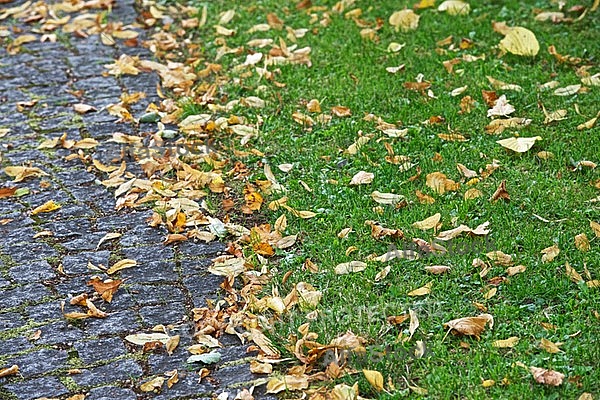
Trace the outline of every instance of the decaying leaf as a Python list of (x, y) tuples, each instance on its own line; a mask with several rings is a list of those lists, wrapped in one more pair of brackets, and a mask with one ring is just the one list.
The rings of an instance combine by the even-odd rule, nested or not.
[(542, 262), (544, 263), (548, 263), (552, 261), (557, 257), (560, 252), (560, 250), (556, 244), (555, 244), (540, 251), (543, 255), (542, 258)]
[(374, 191), (371, 195), (372, 199), (379, 204), (396, 205), (401, 202), (405, 201), (405, 197), (401, 195), (390, 193), (382, 193), (378, 191)]
[(134, 267), (137, 265), (137, 261), (130, 259), (124, 259), (116, 263), (105, 272), (108, 274), (112, 274), (121, 270)]
[(491, 260), (497, 265), (509, 266), (513, 264), (512, 256), (505, 253), (501, 251), (497, 250), (498, 251), (494, 251), (486, 253), (486, 256)]
[(504, 38), (500, 41), (499, 46), (502, 51), (521, 56), (536, 56), (539, 51), (539, 44), (534, 33), (527, 29), (522, 27), (513, 27), (509, 28)]
[(418, 229), (425, 230), (437, 228), (439, 224), (439, 222), (441, 218), (441, 213), (437, 213), (421, 221), (416, 222), (412, 224), (413, 227)]
[(99, 277), (94, 277), (86, 283), (93, 286), (95, 291), (107, 302), (111, 302), (114, 295), (123, 281), (121, 280), (108, 280), (102, 281)]
[(431, 293), (431, 289), (433, 285), (433, 282), (430, 282), (425, 285), (408, 293), (407, 295), (410, 296), (423, 296)]
[(520, 339), (519, 337), (513, 336), (503, 340), (496, 340), (491, 344), (495, 347), (502, 348), (512, 348), (518, 344)]
[(531, 124), (532, 120), (531, 119), (514, 117), (513, 118), (503, 119), (494, 119), (484, 128), (488, 134), (499, 134), (503, 132), (507, 129), (521, 129)]
[(536, 141), (543, 139), (539, 136), (531, 137), (527, 138), (521, 137), (516, 138), (514, 137), (496, 141), (500, 145), (516, 152), (523, 153), (527, 151), (532, 148)]
[(549, 353), (553, 354), (561, 352), (557, 344), (545, 338), (542, 338), (540, 342), (540, 347)]
[(582, 233), (575, 236), (575, 245), (578, 250), (583, 251), (589, 251), (591, 247), (590, 246), (590, 242), (585, 233)]
[(367, 265), (366, 263), (359, 261), (350, 261), (352, 262), (343, 263), (339, 264), (335, 267), (334, 272), (339, 275), (340, 274), (346, 274), (351, 273), (360, 272), (366, 269)]
[(368, 184), (372, 182), (374, 178), (374, 174), (372, 173), (367, 172), (363, 171), (361, 171), (356, 174), (353, 177), (349, 184), (351, 185), (355, 185)]
[(572, 268), (568, 262), (565, 265), (566, 273), (569, 278), (572, 282), (577, 283), (577, 284), (584, 281), (583, 277), (573, 268)]
[(447, 178), (446, 175), (440, 172), (434, 172), (426, 175), (426, 185), (431, 188), (439, 194), (443, 194), (449, 191), (457, 191), (460, 187), (460, 183), (457, 183), (452, 180)]
[(492, 329), (494, 321), (492, 316), (489, 314), (482, 314), (476, 317), (465, 317), (453, 320), (450, 321), (444, 324), (444, 328), (452, 330), (450, 331), (455, 334), (474, 336), (479, 339), (482, 332), (483, 332), (487, 323)]
[(458, 0), (446, 0), (441, 3), (438, 7), (438, 11), (446, 12), (450, 15), (468, 15), (470, 11), (470, 5), (464, 1)]
[(14, 178), (13, 182), (20, 182), (29, 177), (34, 177), (47, 176), (48, 174), (36, 167), (11, 166), (4, 168), (4, 172), (8, 175)]
[(167, 334), (161, 333), (152, 333), (148, 334), (144, 333), (138, 334), (132, 334), (125, 337), (125, 339), (131, 343), (138, 345), (144, 345), (147, 343), (156, 342), (160, 342), (166, 344), (169, 337)]
[(391, 270), (391, 265), (389, 265), (387, 266), (379, 272), (377, 274), (374, 279), (376, 283), (386, 278), (389, 273)]
[(508, 102), (505, 95), (502, 95), (496, 100), (492, 108), (488, 110), (487, 115), (488, 117), (499, 116), (507, 116), (515, 111), (515, 108), (510, 104)]
[(594, 221), (590, 221), (590, 226), (592, 230), (597, 238), (600, 238), (600, 223)]
[(411, 9), (404, 9), (406, 10), (397, 11), (392, 14), (389, 18), (389, 23), (394, 27), (397, 32), (399, 31), (406, 32), (417, 29), (419, 22), (420, 15), (415, 14)]
[(560, 386), (563, 382), (565, 375), (559, 372), (531, 366), (530, 370), (536, 382), (547, 385), (552, 386)]
[(424, 267), (425, 270), (430, 273), (436, 275), (443, 274), (449, 271), (450, 267), (449, 266), (441, 265), (435, 265), (433, 266), (428, 266)]
[(508, 267), (506, 270), (507, 275), (509, 276), (513, 276), (519, 273), (525, 272), (526, 268), (524, 265), (518, 265), (516, 266)]
[(510, 195), (506, 189), (506, 180), (502, 180), (502, 181), (494, 193), (490, 198), (489, 201), (494, 202), (495, 202), (500, 199), (502, 199), (509, 203), (510, 199)]
[(363, 373), (365, 377), (369, 383), (377, 392), (381, 392), (382, 391), (384, 387), (383, 386), (384, 382), (383, 375), (379, 372), (375, 370), (363, 370)]
[(410, 320), (409, 328), (409, 332), (410, 336), (409, 339), (412, 338), (412, 337), (418, 328), (420, 324), (419, 321), (417, 314), (414, 310), (410, 309), (409, 310)]
[(167, 380), (164, 378), (166, 377), (158, 376), (149, 381), (142, 383), (139, 388), (142, 392), (156, 392), (156, 393), (160, 392), (165, 380)]

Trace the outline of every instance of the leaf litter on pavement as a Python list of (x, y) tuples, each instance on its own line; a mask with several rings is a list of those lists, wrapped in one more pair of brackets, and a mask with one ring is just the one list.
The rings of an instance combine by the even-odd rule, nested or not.
[[(268, 377), (260, 381), (269, 393), (303, 391), (310, 399), (353, 399), (369, 396), (445, 393), (430, 377), (425, 359), (435, 364), (488, 351), (482, 346), (503, 349), (494, 355), (514, 360), (504, 376), (479, 376), (483, 383), (465, 393), (494, 388), (496, 396), (529, 378), (517, 368), (528, 370), (536, 383), (557, 388), (567, 382), (577, 391), (584, 377), (572, 373), (567, 358), (556, 359), (561, 372), (522, 363), (541, 364), (545, 358), (529, 357), (528, 352), (544, 352), (565, 357), (580, 334), (571, 332), (564, 343), (542, 337), (545, 321), (532, 334), (518, 332), (532, 315), (513, 322), (501, 302), (534, 311), (544, 293), (525, 295), (512, 289), (562, 263), (561, 276), (579, 285), (576, 293), (598, 300), (598, 205), (597, 151), (566, 151), (555, 144), (578, 133), (597, 138), (589, 144), (598, 151), (598, 102), (598, 64), (584, 53), (560, 54), (553, 41), (544, 24), (555, 23), (562, 29), (597, 18), (598, 1), (590, 5), (551, 5), (520, 21), (525, 27), (507, 23), (513, 11), (491, 7), (493, 23), (478, 4), (461, 1), (422, 1), (402, 7), (370, 7), (360, 1), (316, 2), (302, 0), (289, 7), (257, 5), (187, 4), (144, 1), (138, 22), (130, 26), (104, 21), (91, 11), (111, 8), (111, 0), (89, 2), (27, 3), (0, 11), (0, 22), (12, 19), (41, 24), (37, 35), (20, 35), (0, 25), (8, 53), (17, 54), (33, 41), (56, 41), (58, 34), (99, 36), (104, 45), (145, 46), (155, 55), (152, 59), (124, 54), (104, 66), (107, 76), (159, 75), (158, 103), (150, 103), (142, 115), (133, 115), (131, 105), (144, 100), (146, 93), (126, 93), (103, 110), (122, 121), (156, 125), (138, 136), (115, 132), (109, 141), (126, 148), (130, 157), (106, 165), (93, 158), (96, 140), (73, 141), (64, 136), (41, 143), (40, 149), (62, 148), (103, 177), (101, 184), (115, 192), (115, 209), (153, 208), (150, 226), (167, 228), (165, 243), (228, 241), (227, 253), (212, 260), (208, 272), (222, 277), (222, 298), (194, 311), (197, 344), (190, 346), (188, 362), (209, 365), (220, 361), (219, 338), (225, 334), (236, 335), (256, 356), (248, 368)], [(328, 96), (322, 53), (342, 25), (344, 40), (382, 55), (381, 79), (397, 79), (395, 89), (372, 96), (414, 105), (414, 112), (400, 115), (382, 103)], [(579, 203), (588, 202), (586, 221), (567, 242), (559, 237), (560, 246), (522, 237), (518, 226), (532, 223), (531, 214), (546, 224), (560, 223), (538, 216), (536, 205), (515, 188), (537, 169), (555, 177), (587, 181), (585, 193), (570, 193)], [(117, 277), (120, 270), (139, 267), (135, 260), (123, 259), (110, 266), (94, 267), (101, 275), (87, 282), (95, 291), (74, 296), (70, 302), (82, 311), (64, 313), (66, 318), (111, 318), (93, 302), (110, 302), (124, 282)], [(374, 302), (382, 319), (329, 326), (327, 311), (349, 301), (343, 317), (351, 321), (369, 298), (359, 287), (366, 286), (383, 297), (403, 299), (394, 311)], [(167, 327), (157, 326), (154, 333), (131, 334), (125, 339), (147, 350), (165, 345), (170, 354), (180, 341)], [(415, 346), (409, 368), (388, 370), (373, 360), (374, 347), (385, 360), (389, 350)], [(14, 165), (3, 168), (15, 186), (1, 190), (2, 196), (13, 196), (26, 178), (48, 175), (38, 168)], [(511, 71), (533, 62), (552, 63), (555, 71), (534, 82)], [(474, 25), (467, 35), (439, 37), (427, 32), (440, 24)], [(156, 392), (178, 381), (176, 371), (140, 384), (141, 392)], [(353, 208), (350, 215), (339, 215), (344, 224), (337, 227), (336, 208), (326, 203), (320, 192), (335, 200), (337, 191)], [(337, 65), (347, 73), (347, 87), (362, 87), (366, 78), (355, 66)], [(55, 211), (61, 206), (53, 200), (31, 211), (31, 215)], [(293, 76), (313, 70), (323, 81), (299, 82)], [(75, 104), (77, 113), (100, 112), (85, 104)], [(422, 64), (404, 55), (410, 51), (429, 61)], [(497, 239), (494, 250), (480, 247), (490, 237)], [(583, 265), (585, 278), (564, 260)], [(598, 325), (598, 310), (592, 315), (578, 316)], [(147, 40), (137, 41), (141, 28), (149, 28)], [(543, 315), (550, 320), (553, 304), (545, 304)], [(144, 175), (130, 173), (131, 163), (137, 163)], [(457, 245), (473, 250), (465, 260)], [(0, 374), (17, 373), (13, 365)], [(98, 246), (117, 237), (104, 236)], [(449, 266), (434, 263), (444, 256)], [(36, 107), (23, 101), (17, 108)], [(211, 372), (202, 367), (200, 380)], [(321, 163), (317, 173), (309, 163)], [(290, 269), (289, 259), (300, 263)], [(475, 67), (488, 71), (479, 76)]]

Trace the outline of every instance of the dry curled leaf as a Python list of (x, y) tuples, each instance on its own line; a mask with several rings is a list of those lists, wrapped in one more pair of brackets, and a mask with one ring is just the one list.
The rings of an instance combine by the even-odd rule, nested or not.
[(560, 386), (563, 382), (565, 375), (559, 372), (531, 366), (530, 370), (536, 382), (547, 385), (554, 386)]
[(367, 265), (366, 263), (359, 261), (352, 261), (350, 262), (338, 264), (333, 271), (337, 274), (346, 274), (351, 273), (360, 272), (366, 269)]
[(500, 199), (502, 199), (509, 203), (510, 199), (510, 195), (506, 189), (506, 180), (503, 180), (498, 187), (494, 193), (490, 198), (489, 201), (494, 202), (495, 202)]
[(503, 340), (497, 340), (492, 343), (493, 347), (504, 348), (512, 348), (517, 345), (519, 341), (519, 337), (513, 336)]
[(452, 330), (450, 331), (455, 334), (474, 336), (479, 339), (480, 335), (484, 331), (486, 324), (489, 324), (491, 330), (493, 326), (493, 317), (489, 314), (482, 314), (476, 317), (465, 317), (453, 320), (450, 321), (444, 324), (444, 328)]
[(356, 173), (353, 177), (349, 184), (352, 185), (370, 184), (373, 180), (374, 178), (374, 174), (372, 173), (367, 172), (363, 171), (359, 171), (361, 172)]
[(542, 262), (544, 263), (548, 263), (552, 261), (557, 257), (560, 252), (560, 250), (556, 244), (555, 244), (540, 251), (543, 255), (542, 258)]
[(406, 32), (417, 29), (419, 22), (420, 16), (416, 14), (411, 9), (404, 9), (406, 10), (397, 11), (392, 14), (389, 18), (389, 22), (395, 29), (397, 33), (399, 31)]
[(532, 148), (536, 141), (543, 139), (539, 136), (531, 137), (527, 138), (521, 137), (517, 138), (513, 137), (501, 140), (495, 142), (506, 148), (512, 150), (516, 152), (523, 153), (527, 151)]
[(363, 373), (365, 377), (369, 383), (377, 392), (381, 392), (384, 388), (384, 382), (383, 375), (379, 372), (375, 370), (363, 370)]
[(412, 228), (413, 227), (417, 229), (426, 230), (437, 228), (439, 224), (439, 222), (441, 218), (441, 213), (437, 213), (421, 221), (416, 222), (412, 224)]

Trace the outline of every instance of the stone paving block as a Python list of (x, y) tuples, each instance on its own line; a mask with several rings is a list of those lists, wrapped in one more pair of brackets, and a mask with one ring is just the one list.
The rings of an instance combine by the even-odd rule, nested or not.
[(19, 371), (22, 376), (27, 377), (38, 375), (57, 370), (65, 367), (68, 358), (66, 350), (45, 349), (41, 349), (26, 354), (9, 359), (6, 364), (10, 365), (17, 364), (19, 367)]
[(58, 252), (50, 246), (44, 243), (36, 242), (31, 242), (27, 243), (19, 243), (11, 245), (11, 247), (2, 251), (13, 259), (12, 260), (16, 263), (30, 262), (58, 256)]
[(208, 275), (213, 275), (206, 273), (208, 268), (212, 265), (212, 258), (199, 259), (193, 258), (194, 259), (187, 258), (183, 258), (180, 262), (183, 277), (184, 276), (199, 276), (203, 278)]
[(181, 289), (175, 286), (167, 284), (161, 285), (146, 285), (134, 284), (129, 287), (128, 290), (134, 297), (137, 304), (142, 305), (150, 305), (174, 303), (182, 303), (185, 301), (185, 297)]
[(43, 303), (36, 305), (27, 307), (25, 311), (29, 318), (36, 322), (44, 322), (49, 320), (64, 319), (60, 306), (61, 301), (51, 301), (49, 302)]
[(148, 359), (148, 364), (151, 374), (161, 374), (174, 369), (183, 370), (187, 370), (190, 368), (194, 368), (194, 366), (187, 363), (186, 361), (190, 354), (186, 351), (180, 351), (170, 355), (165, 352), (151, 354)]
[[(12, 312), (7, 313), (0, 313), (0, 332), (2, 332), (22, 326), (26, 323), (22, 316), (18, 313)], [(0, 297), (5, 293), (0, 292)]]
[(68, 392), (67, 388), (55, 377), (49, 376), (6, 385), (5, 387), (20, 400), (32, 400), (45, 397), (49, 398), (61, 396), (67, 394)]
[(113, 386), (100, 386), (102, 387), (95, 388), (89, 391), (88, 395), (86, 396), (85, 400), (136, 400), (137, 396), (135, 392), (130, 389)]
[(179, 279), (179, 275), (176, 270), (176, 266), (175, 261), (155, 261), (151, 262), (148, 262), (136, 267), (124, 270), (121, 273), (121, 277), (127, 279), (129, 283), (173, 282)]
[(211, 375), (219, 384), (221, 389), (225, 389), (230, 385), (236, 385), (240, 383), (247, 382), (264, 377), (258, 374), (252, 374), (250, 371), (249, 364), (241, 364), (227, 367), (217, 368)]
[(26, 283), (38, 281), (54, 279), (56, 275), (53, 269), (46, 260), (24, 263), (20, 265), (10, 268), (8, 272), (12, 279), (13, 279), (19, 283)]
[(64, 221), (52, 222), (42, 225), (43, 229), (52, 231), (54, 234), (53, 236), (60, 239), (65, 238), (77, 237), (85, 235), (90, 232), (91, 224), (89, 220), (85, 218), (81, 218), (77, 219), (73, 219), (68, 221)]
[(58, 321), (36, 328), (42, 331), (40, 338), (36, 342), (37, 345), (71, 344), (85, 337), (85, 332), (78, 328), (64, 321)]
[(191, 241), (187, 241), (179, 244), (179, 250), (183, 256), (204, 256), (208, 257), (213, 258), (225, 251), (226, 247), (223, 243), (214, 242), (208, 243), (195, 242)]
[(183, 319), (186, 315), (186, 313), (184, 305), (180, 303), (169, 303), (164, 305), (148, 306), (141, 308), (139, 312), (142, 319), (142, 325), (145, 327), (150, 328), (156, 325), (161, 324), (166, 325), (171, 324), (175, 324)]
[(1, 277), (0, 278), (0, 288), (7, 287), (5, 286), (10, 286), (12, 283), (9, 281)]
[(73, 239), (66, 242), (61, 243), (61, 246), (68, 251), (72, 252), (77, 251), (86, 251), (95, 250), (101, 238), (105, 236), (106, 232), (96, 232), (92, 233), (88, 231), (83, 233), (86, 234)]
[(109, 364), (89, 369), (81, 369), (82, 373), (78, 374), (72, 376), (73, 380), (80, 386), (93, 386), (110, 384), (110, 383), (132, 379), (139, 377), (143, 374), (142, 368), (133, 360), (126, 359), (113, 362)]
[(52, 294), (45, 286), (35, 283), (33, 284), (26, 285), (3, 291), (0, 297), (0, 308), (12, 308), (28, 302), (38, 302), (43, 298)]
[(80, 359), (86, 364), (91, 364), (98, 361), (112, 359), (126, 354), (126, 350), (122, 340), (118, 337), (110, 337), (104, 338), (81, 341), (74, 344), (74, 346), (78, 353)]
[(137, 331), (142, 327), (139, 321), (139, 317), (135, 311), (131, 310), (125, 310), (110, 314), (107, 318), (101, 319), (90, 319), (86, 321), (85, 329), (89, 334), (100, 335), (117, 334), (128, 333)]
[(28, 340), (23, 337), (19, 336), (14, 338), (4, 340), (0, 339), (0, 356), (3, 356), (17, 353), (33, 348), (33, 346)]
[(87, 268), (88, 263), (91, 263), (96, 266), (100, 265), (108, 266), (109, 263), (110, 251), (106, 250), (101, 250), (99, 251), (84, 252), (74, 255), (68, 255), (64, 257), (62, 261), (64, 272), (68, 274), (83, 274), (93, 272)]

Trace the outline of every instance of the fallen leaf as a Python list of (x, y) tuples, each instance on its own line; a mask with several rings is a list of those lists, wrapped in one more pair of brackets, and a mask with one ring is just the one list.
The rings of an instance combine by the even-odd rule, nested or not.
[(457, 191), (460, 187), (460, 183), (457, 183), (452, 180), (447, 178), (446, 175), (440, 172), (434, 172), (426, 175), (426, 185), (435, 191), (439, 194), (443, 194), (448, 191)]
[(92, 286), (93, 286), (95, 291), (107, 302), (111, 302), (114, 295), (119, 287), (123, 281), (121, 280), (108, 280), (102, 281), (99, 277), (94, 277), (86, 283)]
[(530, 370), (536, 382), (547, 385), (554, 386), (560, 386), (563, 382), (565, 375), (559, 372), (531, 366)]
[(540, 251), (543, 255), (542, 258), (542, 262), (544, 263), (548, 263), (552, 261), (557, 257), (560, 252), (560, 250), (556, 244), (555, 244)]
[(272, 364), (264, 363), (262, 363), (256, 360), (252, 360), (250, 363), (250, 371), (255, 374), (271, 374), (273, 370), (273, 368)]
[(519, 273), (525, 272), (526, 268), (524, 265), (516, 265), (518, 266), (508, 267), (506, 271), (506, 272), (508, 276), (513, 276)]
[(406, 32), (417, 29), (419, 22), (420, 16), (416, 14), (411, 9), (404, 9), (406, 10), (397, 11), (392, 14), (389, 18), (389, 22), (394, 28), (397, 32), (399, 31)]
[(424, 267), (426, 271), (435, 275), (442, 274), (447, 272), (450, 270), (450, 266), (440, 265), (436, 265), (432, 266), (428, 266)]
[(492, 343), (493, 347), (504, 348), (512, 348), (516, 346), (519, 342), (520, 338), (515, 336), (502, 340), (497, 340)]
[(417, 315), (417, 313), (411, 309), (409, 309), (410, 321), (409, 327), (409, 331), (410, 335), (409, 340), (411, 339), (418, 328), (420, 324)]
[(383, 389), (383, 381), (384, 383), (383, 375), (379, 372), (375, 370), (364, 370), (363, 368), (363, 373), (365, 377), (369, 383), (377, 392), (381, 392)]
[(507, 129), (521, 129), (531, 124), (532, 120), (524, 118), (512, 117), (514, 118), (502, 119), (494, 119), (484, 128), (488, 134), (499, 134), (503, 132)]
[(589, 251), (591, 247), (590, 246), (590, 242), (585, 233), (582, 233), (575, 236), (575, 245), (578, 250), (583, 251)]
[(561, 352), (561, 351), (557, 345), (549, 340), (545, 338), (542, 338), (540, 342), (540, 347), (549, 353), (553, 354)]
[(441, 213), (437, 213), (421, 221), (416, 222), (412, 224), (412, 227), (423, 230), (433, 229), (438, 227), (439, 222), (441, 218)]
[(376, 283), (377, 282), (378, 282), (384, 279), (385, 279), (391, 270), (391, 265), (388, 265), (378, 273), (377, 274), (374, 279)]
[(407, 295), (410, 296), (423, 296), (431, 293), (431, 288), (434, 282), (430, 282), (425, 285), (408, 293)]
[(338, 117), (347, 117), (352, 115), (351, 111), (348, 107), (342, 106), (335, 106), (330, 110), (332, 110), (332, 114)]
[(339, 264), (335, 267), (334, 272), (339, 275), (340, 274), (346, 274), (351, 273), (360, 272), (366, 269), (367, 265), (366, 263), (359, 261), (350, 261), (352, 262), (343, 263)]
[(380, 204), (395, 205), (405, 200), (405, 197), (401, 195), (390, 193), (382, 193), (378, 191), (374, 191), (371, 195), (372, 199), (376, 202)]
[(488, 388), (494, 386), (496, 381), (489, 379), (482, 381), (482, 385), (484, 388)]
[(221, 359), (221, 353), (217, 351), (210, 351), (212, 352), (202, 354), (194, 355), (188, 357), (186, 362), (189, 363), (200, 362), (204, 364), (213, 364), (218, 363)]
[(574, 269), (572, 268), (568, 262), (566, 264), (565, 263), (566, 273), (570, 280), (577, 284), (584, 281), (583, 277)]
[(139, 389), (143, 392), (154, 392), (159, 393), (164, 383), (165, 379), (164, 377), (158, 376), (149, 381), (146, 382), (140, 385)]
[(15, 375), (19, 373), (19, 369), (18, 365), (13, 365), (10, 367), (0, 369), (0, 378), (2, 378), (8, 376)]
[(594, 233), (597, 238), (600, 238), (600, 223), (598, 223), (594, 221), (590, 221), (590, 226)]
[(363, 171), (361, 171), (356, 174), (353, 177), (349, 184), (352, 185), (370, 184), (373, 180), (374, 178), (374, 174)]
[(452, 330), (450, 331), (455, 334), (474, 336), (479, 339), (482, 332), (483, 332), (487, 323), (492, 329), (493, 325), (493, 317), (489, 314), (482, 314), (476, 317), (465, 317), (457, 319), (452, 320), (444, 324), (444, 328)]
[(116, 263), (105, 272), (109, 275), (121, 270), (134, 267), (137, 265), (137, 261), (130, 259), (124, 259)]
[(507, 181), (503, 180), (502, 181), (492, 196), (490, 197), (489, 201), (494, 202), (495, 202), (500, 199), (502, 199), (509, 203), (510, 199), (510, 194), (507, 192), (506, 187), (506, 182)]
[(501, 251), (494, 251), (486, 253), (486, 256), (491, 260), (497, 265), (509, 266), (513, 264), (512, 258), (513, 257)]
[(489, 290), (483, 295), (484, 299), (488, 300), (494, 296), (497, 292), (497, 288), (495, 287), (494, 287)]
[(539, 136), (531, 137), (527, 138), (521, 137), (517, 138), (513, 137), (497, 141), (495, 142), (502, 146), (516, 152), (523, 153), (532, 148), (536, 141), (543, 139)]
[(31, 215), (36, 215), (40, 213), (45, 213), (54, 211), (61, 208), (61, 205), (60, 205), (56, 203), (52, 200), (48, 201), (42, 205), (37, 207), (33, 210), (31, 211)]
[(526, 28), (520, 27), (513, 27), (508, 29), (508, 31), (503, 39), (499, 42), (499, 47), (502, 51), (521, 56), (536, 56), (539, 51), (539, 44), (534, 33)]
[(507, 116), (515, 111), (515, 108), (510, 104), (508, 102), (505, 95), (501, 95), (495, 102), (493, 107), (487, 111), (487, 117), (498, 116)]
[(446, 12), (450, 15), (468, 15), (470, 11), (470, 6), (468, 3), (458, 0), (446, 0), (441, 3), (438, 7), (438, 11)]
[(562, 88), (558, 88), (554, 90), (554, 95), (559, 96), (570, 96), (575, 94), (581, 89), (581, 85), (580, 84), (576, 84), (574, 85), (570, 85)]
[(92, 111), (96, 111), (98, 110), (94, 107), (90, 105), (81, 103), (76, 103), (78, 104), (74, 104), (73, 107), (74, 111), (80, 114), (84, 114)]
[[(270, 379), (267, 383), (266, 388), (266, 393), (271, 393), (275, 394), (281, 392), (285, 390), (293, 391), (302, 390), (308, 388), (308, 376), (304, 375), (299, 376), (291, 375), (286, 375), (282, 377), (274, 377)], [(344, 397), (340, 397), (340, 399), (345, 399)]]
[(13, 182), (20, 182), (29, 177), (34, 177), (47, 176), (48, 174), (36, 167), (9, 166), (4, 169), (5, 173), (10, 176), (14, 178)]
[(161, 333), (152, 333), (148, 334), (144, 333), (137, 334), (132, 334), (125, 337), (128, 342), (138, 345), (144, 345), (147, 343), (156, 342), (160, 342), (166, 344), (169, 337), (167, 334)]

